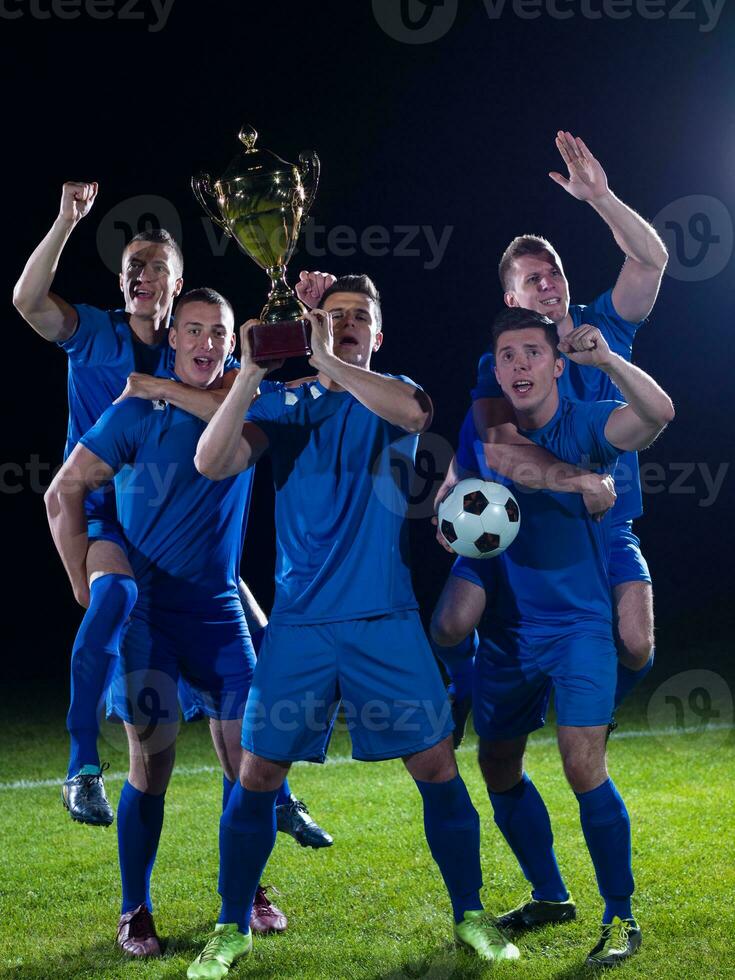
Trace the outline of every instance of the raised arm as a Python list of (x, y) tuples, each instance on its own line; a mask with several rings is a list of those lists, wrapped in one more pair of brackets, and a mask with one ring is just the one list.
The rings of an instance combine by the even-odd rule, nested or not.
[(653, 307), (668, 259), (668, 252), (663, 242), (653, 227), (609, 190), (606, 173), (582, 140), (568, 132), (559, 131), (556, 138), (556, 145), (568, 169), (567, 179), (555, 171), (548, 175), (575, 198), (589, 203), (607, 224), (625, 257), (625, 262), (612, 293), (613, 304), (619, 315), (630, 322), (637, 323), (646, 317)]
[(31, 255), (14, 289), (13, 300), (16, 309), (37, 333), (48, 341), (57, 342), (69, 339), (76, 329), (78, 317), (74, 308), (64, 300), (50, 291), (61, 253), (71, 233), (78, 223), (91, 209), (97, 193), (97, 183), (66, 182), (63, 187), (59, 214), (47, 234)]
[(312, 326), (311, 342), (313, 353), (309, 363), (351, 394), (367, 408), (378, 416), (410, 433), (421, 433), (430, 426), (433, 415), (433, 407), (428, 395), (414, 386), (396, 378), (388, 378), (365, 368), (345, 363), (334, 354), (331, 315), (324, 310), (315, 310), (306, 315)]
[(84, 500), (89, 492), (112, 479), (114, 472), (110, 466), (82, 445), (78, 444), (54, 478), (44, 497), (47, 515), (53, 539), (70, 581), (77, 601), (85, 607), (90, 603), (86, 569), (86, 557), (88, 545), (87, 521), (84, 509)]
[(605, 438), (618, 449), (636, 451), (647, 448), (674, 418), (675, 412), (671, 399), (651, 377), (637, 367), (611, 351), (598, 328), (588, 325), (582, 325), (559, 342), (559, 349), (577, 363), (594, 366), (605, 372), (622, 393), (627, 403), (611, 413), (605, 428)]
[(249, 320), (240, 328), (241, 350), (241, 368), (223, 401), (209, 422), (198, 443), (194, 463), (199, 473), (213, 480), (220, 480), (249, 469), (267, 449), (269, 444), (264, 432), (255, 424), (243, 421), (261, 382), (268, 371), (277, 365), (257, 365), (251, 360), (249, 336), (251, 326), (259, 321)]

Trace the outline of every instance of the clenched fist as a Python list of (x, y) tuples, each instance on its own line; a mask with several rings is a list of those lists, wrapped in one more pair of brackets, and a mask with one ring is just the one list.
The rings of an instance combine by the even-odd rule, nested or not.
[(98, 188), (97, 182), (87, 182), (67, 181), (63, 186), (60, 207), (60, 216), (75, 223), (88, 214), (93, 204), (97, 194)]

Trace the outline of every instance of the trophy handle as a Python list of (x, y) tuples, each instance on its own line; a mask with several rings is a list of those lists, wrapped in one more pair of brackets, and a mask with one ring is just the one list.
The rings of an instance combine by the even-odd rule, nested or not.
[(192, 177), (191, 184), (192, 190), (197, 200), (205, 212), (213, 222), (218, 226), (231, 238), (232, 234), (227, 226), (219, 216), (215, 215), (205, 199), (205, 193), (213, 198), (215, 197), (211, 188), (211, 179), (209, 174), (204, 173), (197, 176)]
[(305, 192), (305, 198), (303, 210), (303, 218), (307, 216), (313, 204), (318, 186), (320, 171), (320, 163), (318, 155), (313, 151), (299, 153), (300, 172)]

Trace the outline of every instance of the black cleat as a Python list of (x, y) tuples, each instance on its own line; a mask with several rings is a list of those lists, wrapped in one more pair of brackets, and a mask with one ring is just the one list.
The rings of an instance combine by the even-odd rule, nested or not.
[(465, 736), (467, 723), (472, 707), (472, 695), (470, 694), (461, 699), (457, 699), (450, 684), (448, 695), (451, 707), (451, 713), (454, 724), (453, 739), (453, 745), (455, 750), (459, 747)]
[(549, 924), (559, 924), (574, 920), (576, 916), (576, 906), (570, 894), (567, 900), (559, 902), (541, 901), (529, 897), (524, 903), (495, 919), (495, 924), (501, 929), (506, 929), (514, 932), (533, 929)]
[(276, 806), (277, 827), (278, 831), (288, 834), (294, 838), (302, 847), (311, 847), (315, 849), (333, 845), (333, 838), (312, 819), (306, 805), (292, 794), (287, 803)]
[(642, 942), (642, 933), (634, 919), (628, 919), (622, 920), (615, 915), (611, 924), (603, 924), (600, 939), (597, 944), (590, 952), (586, 961), (587, 966), (602, 967), (609, 967), (617, 965), (637, 952)]
[(108, 826), (113, 823), (114, 815), (106, 795), (102, 773), (110, 767), (108, 762), (100, 767), (84, 766), (78, 774), (64, 781), (61, 788), (62, 802), (74, 821), (97, 826)]

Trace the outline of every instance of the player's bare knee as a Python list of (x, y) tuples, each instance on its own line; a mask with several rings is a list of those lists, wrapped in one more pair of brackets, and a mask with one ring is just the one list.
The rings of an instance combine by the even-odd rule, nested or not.
[(286, 777), (290, 764), (286, 762), (274, 762), (255, 755), (243, 749), (240, 770), (240, 782), (243, 787), (253, 792), (268, 792), (278, 789)]
[(523, 776), (523, 766), (525, 746), (525, 739), (508, 742), (497, 743), (481, 740), (478, 755), (478, 762), (487, 788), (492, 792), (500, 793), (509, 790), (518, 784)]
[(452, 609), (447, 607), (438, 607), (432, 617), (430, 625), (430, 636), (439, 647), (452, 647), (461, 642), (468, 634), (470, 630), (461, 623)]
[(437, 783), (446, 782), (454, 778), (458, 773), (450, 736), (442, 740), (439, 744), (421, 752), (404, 757), (403, 761), (409, 773), (416, 781)]

